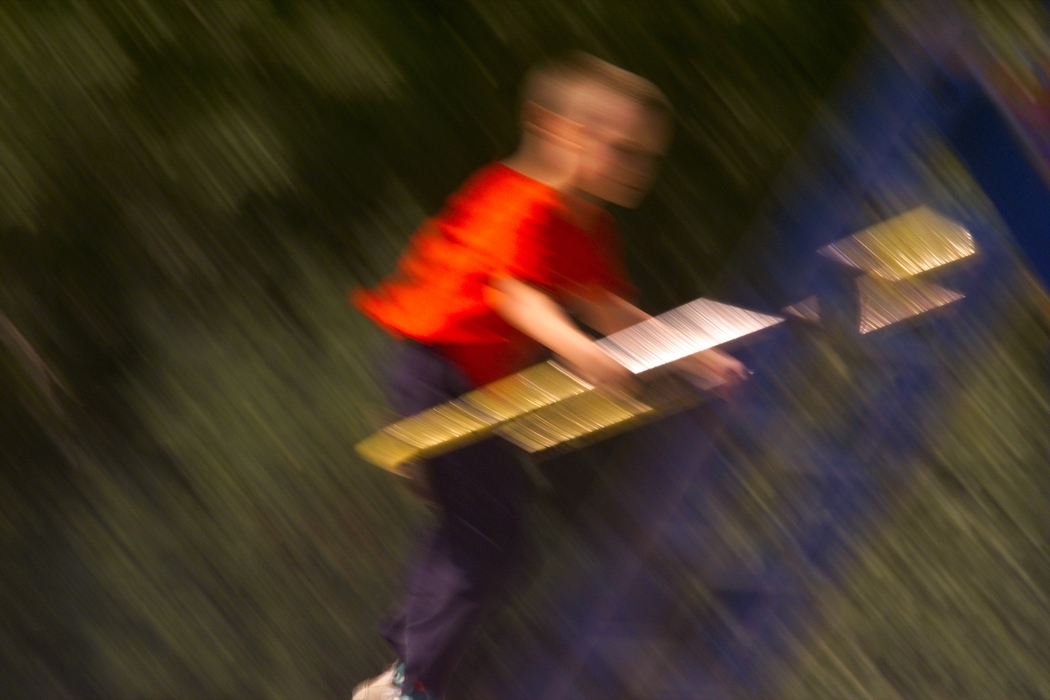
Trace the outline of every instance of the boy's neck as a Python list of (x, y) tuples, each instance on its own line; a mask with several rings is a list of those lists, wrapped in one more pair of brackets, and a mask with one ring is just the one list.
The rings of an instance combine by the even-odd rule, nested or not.
[(564, 148), (547, 140), (525, 133), (517, 151), (502, 161), (504, 165), (529, 178), (542, 183), (559, 192), (568, 212), (570, 223), (585, 231), (589, 232), (595, 229), (604, 210), (605, 203), (571, 186), (577, 157), (570, 149)]
[(519, 149), (501, 162), (522, 175), (547, 185), (556, 190), (562, 191), (568, 187), (576, 164), (576, 155), (570, 150), (539, 137), (526, 133), (522, 138)]

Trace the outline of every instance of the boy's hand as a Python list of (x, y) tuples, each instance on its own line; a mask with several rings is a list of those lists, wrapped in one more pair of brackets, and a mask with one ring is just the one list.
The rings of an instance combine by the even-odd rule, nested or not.
[(717, 388), (720, 393), (724, 392), (747, 380), (751, 373), (744, 364), (729, 355), (715, 349), (709, 349), (684, 358), (676, 363), (678, 368), (697, 377), (712, 388)]

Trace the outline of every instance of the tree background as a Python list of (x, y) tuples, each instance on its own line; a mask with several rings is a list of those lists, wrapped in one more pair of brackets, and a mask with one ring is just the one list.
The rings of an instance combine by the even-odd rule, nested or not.
[[(387, 341), (346, 304), (346, 291), (388, 272), (408, 235), (471, 171), (515, 147), (517, 84), (530, 64), (563, 49), (584, 49), (652, 79), (669, 95), (679, 115), (676, 139), (656, 190), (639, 211), (618, 212), (642, 305), (654, 312), (714, 291), (728, 263), (747, 265), (745, 232), (828, 91), (868, 36), (861, 0), (663, 2), (566, 0), (11, 0), (0, 5), (0, 542), (0, 697), (339, 697), (389, 661), (373, 625), (392, 600), (409, 535), (427, 516), (393, 479), (360, 463), (351, 447), (373, 427), (378, 409), (377, 370)], [(554, 541), (568, 524), (543, 502), (537, 538)]]

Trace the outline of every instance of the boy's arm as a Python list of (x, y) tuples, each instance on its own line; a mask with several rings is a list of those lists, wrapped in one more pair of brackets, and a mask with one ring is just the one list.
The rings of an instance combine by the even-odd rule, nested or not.
[(614, 360), (597, 346), (589, 337), (579, 330), (559, 305), (548, 296), (534, 287), (511, 277), (505, 277), (492, 282), (492, 286), (498, 293), (493, 305), (495, 312), (511, 325), (532, 338), (566, 360), (575, 371), (592, 384), (599, 385), (607, 384), (622, 385), (630, 382), (632, 373)]
[[(608, 335), (650, 318), (651, 316), (627, 301), (616, 295), (606, 291), (595, 299), (578, 298), (577, 303), (581, 320), (590, 327), (603, 334)], [(736, 359), (716, 349), (710, 349), (679, 360), (675, 365), (679, 368), (702, 377), (714, 379), (716, 383), (731, 386), (746, 378), (749, 374), (747, 368)]]
[(651, 316), (619, 296), (607, 291), (601, 291), (599, 296), (594, 299), (588, 299), (581, 297), (576, 297), (573, 304), (582, 322), (603, 335), (609, 335), (651, 318)]

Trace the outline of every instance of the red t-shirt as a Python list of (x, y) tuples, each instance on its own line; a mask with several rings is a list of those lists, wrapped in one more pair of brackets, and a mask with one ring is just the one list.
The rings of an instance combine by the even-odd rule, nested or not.
[(595, 230), (588, 233), (569, 223), (559, 194), (548, 186), (531, 179), (498, 162), (480, 170), (449, 198), (443, 211), (419, 227), (398, 265), (398, 270), (372, 290), (356, 290), (352, 299), (358, 308), (391, 333), (435, 347), (477, 384), (493, 381), (534, 363), (543, 348), (507, 323), (492, 310), (496, 295), (489, 282), (504, 275), (535, 285), (563, 303), (569, 294), (593, 298), (601, 289), (624, 295), (631, 289), (623, 273), (614, 221), (604, 212)]

